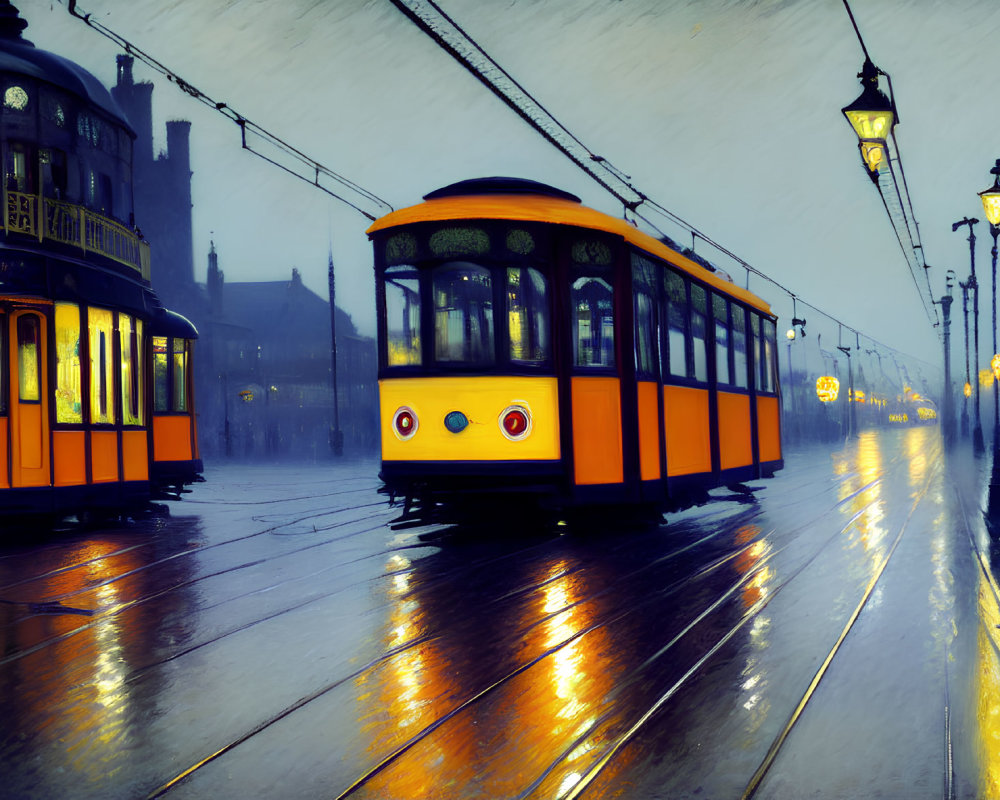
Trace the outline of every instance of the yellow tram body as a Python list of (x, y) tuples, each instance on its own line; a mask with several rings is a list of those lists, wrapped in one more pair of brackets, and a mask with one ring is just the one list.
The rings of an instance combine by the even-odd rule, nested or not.
[(368, 232), (374, 243), (379, 322), (382, 477), (390, 491), (431, 505), (457, 505), (499, 493), (530, 495), (555, 508), (629, 503), (671, 508), (699, 501), (710, 488), (770, 475), (782, 465), (775, 322), (768, 304), (671, 243), (648, 236), (628, 222), (585, 207), (572, 195), (531, 181), (493, 177), (464, 182), (427, 194), (424, 202), (377, 219)]
[(135, 135), (114, 100), (97, 79), (71, 62), (36, 48), (19, 35), (25, 24), (14, 16), (0, 32), (0, 154), (4, 216), (0, 237), (0, 516), (31, 514), (57, 516), (88, 511), (116, 512), (145, 504), (162, 491), (175, 491), (201, 476), (192, 393), (191, 351), (198, 332), (188, 320), (163, 308), (150, 284), (150, 249), (132, 222), (132, 146)]

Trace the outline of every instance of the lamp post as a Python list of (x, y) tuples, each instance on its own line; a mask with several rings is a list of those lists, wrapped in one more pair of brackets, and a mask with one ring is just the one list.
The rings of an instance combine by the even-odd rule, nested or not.
[(329, 433), (329, 442), (333, 455), (339, 457), (343, 455), (344, 435), (340, 428), (337, 361), (336, 312), (335, 275), (331, 249), (328, 264), (328, 280), (331, 321), (331, 366), (333, 413), (333, 424)]
[(970, 256), (970, 275), (968, 282), (972, 295), (974, 324), (973, 345), (974, 357), (973, 361), (977, 372), (977, 379), (974, 390), (973, 450), (977, 455), (982, 454), (985, 450), (980, 414), (980, 382), (978, 378), (979, 353), (978, 288), (975, 272), (975, 244), (974, 225), (978, 223), (978, 219), (966, 217), (952, 225), (953, 233), (963, 226), (968, 226), (969, 230)]
[(951, 305), (953, 301), (952, 293), (955, 274), (953, 270), (946, 270), (946, 292), (937, 303), (942, 306), (943, 326), (944, 368), (944, 386), (942, 406), (942, 427), (945, 446), (950, 447), (955, 443), (955, 425), (953, 403), (954, 401), (951, 382), (950, 336), (950, 319)]
[(997, 382), (1000, 377), (1000, 358), (997, 345), (997, 277), (996, 273), (998, 249), (997, 242), (1000, 231), (1000, 158), (990, 172), (994, 177), (993, 185), (979, 194), (982, 201), (985, 214), (990, 224), (990, 231), (993, 242), (991, 253), (992, 271), (992, 335), (993, 355), (991, 365), (994, 376), (993, 392), (994, 404), (993, 437), (993, 459), (988, 498), (987, 512), (991, 520), (996, 521), (1000, 518), (1000, 458), (1000, 394)]
[(972, 390), (970, 380), (969, 351), (968, 306), (968, 295), (971, 283), (959, 281), (959, 285), (962, 290), (962, 302), (965, 350), (965, 382), (963, 386), (963, 394), (961, 422), (961, 434), (963, 438), (968, 438), (970, 432), (969, 427), (968, 405)]
[[(997, 159), (995, 165), (990, 171), (994, 178), (993, 186), (979, 193), (990, 228), (993, 244), (991, 252), (992, 262), (992, 340), (994, 361), (998, 353), (997, 336), (997, 257), (998, 253), (997, 242), (1000, 231), (1000, 159)], [(997, 454), (997, 435), (1000, 424), (1000, 394), (996, 390), (996, 375), (994, 381), (994, 454)]]
[(873, 183), (878, 184), (879, 169), (887, 162), (886, 153), (886, 140), (898, 119), (894, 104), (879, 88), (879, 75), (883, 74), (867, 56), (858, 76), (862, 86), (862, 93), (855, 101), (841, 109), (858, 138), (861, 157), (867, 172)]

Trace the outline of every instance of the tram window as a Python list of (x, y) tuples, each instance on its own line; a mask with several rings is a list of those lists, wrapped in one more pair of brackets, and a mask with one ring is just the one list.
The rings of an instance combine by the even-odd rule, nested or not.
[(432, 275), (432, 288), (434, 300), (435, 338), (435, 359), (439, 362), (453, 362), (487, 364), (495, 362), (492, 281), (489, 269), (467, 262), (458, 261), (446, 263), (435, 268)]
[(164, 337), (153, 337), (153, 371), (154, 393), (154, 412), (165, 412), (169, 410), (168, 356), (168, 339)]
[(90, 358), (90, 422), (100, 424), (111, 424), (115, 423), (114, 396), (110, 385), (114, 380), (114, 314), (110, 310), (91, 307), (88, 311)]
[(29, 156), (29, 148), (23, 144), (8, 141), (5, 169), (7, 191), (28, 192), (33, 191), (30, 169), (31, 160)]
[(574, 336), (574, 367), (615, 367), (613, 295), (611, 270), (600, 270), (577, 276), (573, 282), (571, 295)]
[(122, 410), (123, 424), (128, 425), (141, 425), (145, 423), (142, 399), (142, 321), (131, 316), (122, 314), (119, 318), (119, 325), (121, 360)]
[(728, 303), (725, 298), (717, 294), (713, 294), (712, 302), (716, 348), (716, 374), (717, 382), (721, 384), (731, 384), (729, 364), (729, 356), (730, 342), (728, 318)]
[(763, 323), (764, 341), (764, 356), (763, 391), (775, 393), (777, 389), (776, 372), (776, 348), (777, 344), (776, 335), (776, 322), (766, 319)]
[(671, 375), (682, 377), (689, 377), (689, 370), (687, 362), (688, 312), (687, 286), (684, 277), (668, 269), (664, 272), (665, 292), (667, 307), (667, 334), (668, 368)]
[(187, 340), (176, 338), (172, 340), (173, 369), (172, 389), (173, 411), (178, 412), (188, 412), (187, 382), (188, 354)]
[(751, 351), (753, 358), (754, 367), (751, 371), (751, 385), (761, 388), (766, 384), (763, 379), (763, 368), (764, 360), (762, 357), (762, 344), (760, 324), (760, 318), (756, 313), (750, 312), (749, 315), (751, 326)]
[(57, 423), (79, 424), (83, 423), (80, 353), (80, 309), (75, 303), (56, 303), (55, 308), (55, 334), (56, 380), (55, 395), (56, 419)]
[(658, 323), (656, 311), (656, 275), (659, 269), (653, 262), (633, 254), (632, 260), (633, 270), (633, 300), (635, 363), (637, 374), (642, 377), (658, 378)]
[(32, 314), (25, 314), (19, 318), (17, 323), (19, 400), (23, 402), (40, 402), (40, 333), (39, 318)]
[(692, 282), (691, 287), (691, 329), (693, 356), (694, 378), (702, 382), (707, 382), (708, 378), (707, 353), (707, 294), (704, 288)]
[(521, 267), (507, 268), (507, 280), (508, 328), (510, 347), (509, 358), (517, 363), (540, 364), (550, 359), (550, 314), (546, 278), (537, 269)]
[(387, 366), (421, 365), (420, 289), (417, 270), (409, 266), (387, 267), (384, 273), (384, 285), (387, 352)]
[(748, 388), (748, 370), (747, 339), (744, 308), (732, 302), (731, 306), (733, 353), (733, 367), (734, 371), (733, 382), (736, 387), (743, 388)]

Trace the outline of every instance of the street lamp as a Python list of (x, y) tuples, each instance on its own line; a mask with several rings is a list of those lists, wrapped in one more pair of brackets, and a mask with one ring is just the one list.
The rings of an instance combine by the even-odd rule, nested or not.
[[(993, 335), (992, 342), (994, 355), (991, 365), (995, 376), (998, 369), (993, 365), (997, 360), (998, 347), (997, 342), (997, 274), (996, 270), (998, 253), (997, 240), (1000, 233), (1000, 159), (996, 159), (995, 166), (989, 171), (994, 177), (994, 182), (991, 187), (979, 193), (987, 219), (990, 224), (990, 231), (993, 241), (993, 246), (991, 251), (992, 261), (992, 325)], [(1000, 394), (994, 390), (994, 455), (998, 452), (998, 445), (997, 433), (1000, 426)]]
[(997, 390), (997, 380), (1000, 380), (1000, 356), (997, 345), (997, 276), (996, 271), (998, 250), (997, 241), (1000, 230), (1000, 158), (990, 172), (994, 177), (993, 186), (979, 193), (983, 206), (985, 215), (990, 224), (990, 231), (993, 241), (991, 253), (992, 261), (992, 303), (993, 355), (991, 365), (994, 377), (993, 393), (994, 403), (993, 451), (993, 460), (987, 510), (990, 517), (995, 521), (1000, 515), (1000, 458), (1000, 394)]
[[(974, 322), (974, 337), (973, 341), (974, 353), (973, 363), (978, 371), (979, 359), (979, 342), (978, 285), (975, 272), (975, 242), (974, 225), (978, 223), (978, 219), (966, 217), (952, 225), (953, 232), (964, 226), (968, 226), (969, 230), (970, 258), (970, 276), (966, 284), (972, 293), (972, 299)], [(980, 383), (977, 379), (974, 389), (973, 449), (976, 454), (982, 454), (985, 450), (980, 415)]]
[(852, 127), (859, 140), (859, 149), (864, 164), (872, 181), (877, 184), (879, 171), (887, 160), (886, 140), (898, 118), (893, 103), (878, 87), (880, 70), (866, 57), (859, 77), (863, 88), (861, 95), (853, 102), (841, 110)]

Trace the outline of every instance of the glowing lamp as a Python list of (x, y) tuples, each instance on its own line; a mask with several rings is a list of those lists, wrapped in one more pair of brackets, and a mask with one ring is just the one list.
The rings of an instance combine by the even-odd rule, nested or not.
[(972, 394), (972, 388), (970, 382), (965, 382), (963, 389), (963, 393), (965, 398), (970, 398)]
[(249, 390), (242, 390), (239, 394), (242, 400), (247, 403), (251, 402), (254, 398), (253, 392)]
[(1000, 381), (1000, 354), (995, 354), (991, 360), (991, 368), (995, 377)]
[(863, 91), (855, 101), (841, 110), (844, 114), (858, 138), (862, 158), (870, 174), (877, 175), (879, 169), (886, 161), (885, 154), (886, 140), (891, 132), (896, 120), (894, 107), (890, 100), (878, 87), (878, 70), (867, 57), (859, 75)]
[(837, 400), (839, 393), (839, 381), (836, 377), (830, 376), (820, 376), (816, 382), (816, 391), (818, 399), (822, 402), (827, 403), (833, 402)]
[(786, 338), (790, 341), (794, 340), (796, 337), (796, 333), (794, 329), (789, 329), (786, 333)]
[(994, 382), (994, 373), (989, 369), (981, 369), (979, 372), (979, 382), (981, 387), (991, 387)]
[(996, 176), (993, 186), (979, 193), (983, 206), (985, 215), (991, 225), (995, 226), (1000, 225), (1000, 160), (997, 160), (997, 165), (990, 172)]

